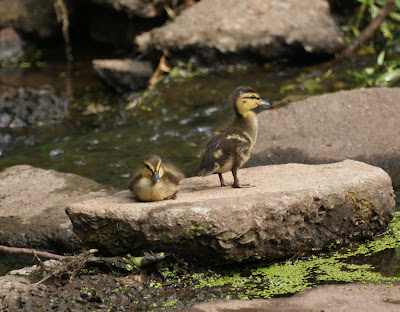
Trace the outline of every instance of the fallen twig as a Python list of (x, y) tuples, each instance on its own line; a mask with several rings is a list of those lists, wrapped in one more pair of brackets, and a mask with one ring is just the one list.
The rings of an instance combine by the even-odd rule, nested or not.
[(44, 251), (39, 251), (31, 249), (26, 248), (10, 247), (2, 245), (0, 245), (0, 252), (3, 252), (9, 254), (33, 254), (34, 256), (43, 257), (41, 258), (60, 260), (65, 259), (65, 256), (59, 255)]

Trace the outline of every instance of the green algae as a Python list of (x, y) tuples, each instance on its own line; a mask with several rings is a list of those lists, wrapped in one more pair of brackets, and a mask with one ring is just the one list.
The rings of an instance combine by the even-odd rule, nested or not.
[(163, 307), (174, 307), (179, 301), (178, 299), (174, 299), (174, 300), (169, 301), (163, 304)]
[(177, 265), (172, 269), (164, 269), (163, 273), (171, 283), (180, 283), (184, 281), (185, 285), (189, 285), (197, 289), (206, 289), (211, 292), (226, 293), (225, 297), (242, 299), (244, 300), (256, 298), (269, 298), (279, 295), (291, 294), (311, 288), (324, 283), (344, 282), (381, 283), (389, 285), (400, 281), (400, 277), (393, 277), (383, 276), (378, 272), (374, 271), (375, 267), (370, 264), (354, 264), (346, 261), (360, 256), (367, 257), (387, 249), (400, 248), (400, 215), (398, 212), (392, 221), (386, 234), (351, 248), (347, 247), (327, 253), (323, 253), (294, 261), (287, 261), (264, 266), (234, 268), (229, 270), (208, 269), (201, 272), (197, 272), (185, 277), (179, 276)]
[(195, 224), (190, 227), (192, 228), (188, 230), (187, 234), (191, 237), (195, 237), (200, 235), (203, 234), (207, 233), (207, 228), (201, 225), (199, 225)]
[[(381, 284), (385, 287), (391, 287), (400, 283), (400, 269), (396, 261), (400, 253), (400, 217), (397, 213), (386, 232), (368, 241), (341, 246), (339, 242), (332, 243), (332, 248), (324, 253), (308, 254), (302, 257), (273, 263), (262, 260), (233, 265), (224, 263), (219, 266), (211, 265), (202, 265), (180, 259), (172, 255), (148, 266), (137, 268), (133, 264), (131, 255), (127, 254), (119, 267), (123, 270), (124, 277), (119, 277), (115, 280), (110, 278), (106, 287), (99, 289), (91, 284), (92, 278), (88, 277), (76, 288), (77, 295), (73, 299), (101, 302), (111, 311), (115, 309), (118, 300), (123, 300), (129, 299), (129, 303), (144, 311), (156, 311), (174, 308), (184, 308), (197, 303), (224, 299), (225, 300), (239, 299), (243, 300), (272, 298), (278, 296), (286, 296), (324, 284), (359, 282), (365, 283), (360, 288), (368, 287), (369, 284)], [(110, 298), (125, 298), (110, 302)]]

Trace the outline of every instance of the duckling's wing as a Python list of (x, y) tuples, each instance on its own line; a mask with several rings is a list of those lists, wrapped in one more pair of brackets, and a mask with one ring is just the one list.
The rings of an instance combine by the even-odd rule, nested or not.
[(185, 177), (183, 173), (173, 165), (169, 163), (164, 163), (164, 175), (170, 182), (174, 184), (179, 185), (181, 182)]
[(216, 158), (215, 156), (222, 147), (224, 145), (225, 135), (220, 133), (211, 138), (206, 145), (205, 150), (203, 154), (201, 163), (200, 168), (198, 171), (198, 175), (203, 176), (209, 175), (215, 173), (215, 172), (218, 167), (216, 163)]
[(177, 173), (169, 172), (168, 171), (164, 173), (164, 175), (168, 180), (168, 181), (172, 183), (172, 184), (179, 185), (184, 178), (184, 175), (180, 173)]

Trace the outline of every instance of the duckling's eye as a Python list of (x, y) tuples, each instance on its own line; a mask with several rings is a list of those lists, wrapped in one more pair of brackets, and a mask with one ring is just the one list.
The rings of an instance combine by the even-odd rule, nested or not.
[(145, 166), (148, 170), (152, 172), (152, 171), (148, 165), (146, 163)]

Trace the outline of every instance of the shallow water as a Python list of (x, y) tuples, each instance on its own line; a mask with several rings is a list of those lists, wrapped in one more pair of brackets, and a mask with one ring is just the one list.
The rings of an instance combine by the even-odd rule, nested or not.
[[(174, 163), (182, 169), (186, 176), (191, 176), (196, 172), (199, 162), (198, 157), (202, 146), (214, 129), (230, 120), (233, 116), (230, 100), (231, 91), (239, 85), (250, 85), (257, 89), (263, 98), (269, 101), (277, 101), (288, 95), (280, 92), (282, 86), (289, 86), (295, 95), (312, 93), (316, 94), (354, 87), (354, 79), (348, 70), (364, 66), (366, 62), (374, 62), (375, 58), (349, 60), (336, 66), (333, 72), (322, 83), (316, 83), (315, 79), (324, 75), (329, 68), (318, 66), (296, 66), (284, 62), (268, 64), (262, 67), (243, 66), (210, 70), (208, 74), (184, 79), (169, 79), (163, 82), (143, 101), (142, 105), (127, 110), (125, 101), (105, 87), (92, 69), (90, 60), (84, 50), (77, 55), (84, 55), (74, 62), (69, 80), (73, 93), (73, 98), (70, 102), (71, 116), (68, 121), (54, 125), (29, 129), (0, 129), (0, 170), (16, 164), (28, 164), (43, 168), (49, 168), (64, 172), (69, 172), (84, 176), (106, 185), (121, 188), (125, 188), (132, 174), (140, 164), (145, 155), (155, 153)], [(62, 51), (48, 55), (43, 53), (41, 57), (46, 60), (47, 65), (39, 67), (34, 65), (30, 68), (22, 69), (8, 68), (0, 72), (0, 82), (7, 81), (7, 86), (27, 86), (34, 87), (47, 83), (53, 84), (61, 94), (65, 90), (66, 82)], [(83, 115), (79, 113), (86, 107), (105, 110), (104, 113)], [(19, 74), (11, 75), (12, 70)]]

